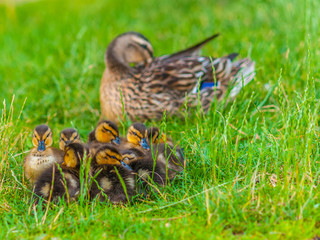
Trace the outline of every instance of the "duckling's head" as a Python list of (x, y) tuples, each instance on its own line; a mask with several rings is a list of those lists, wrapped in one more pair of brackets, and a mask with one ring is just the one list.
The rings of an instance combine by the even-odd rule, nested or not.
[(86, 150), (84, 146), (82, 144), (78, 143), (71, 143), (65, 146), (65, 148), (64, 163), (63, 161), (62, 165), (71, 168), (79, 168), (84, 156)]
[(154, 143), (152, 144), (165, 143), (167, 140), (167, 138), (165, 134), (164, 135), (162, 132), (160, 136), (160, 132), (159, 128), (155, 127), (150, 127), (147, 132), (147, 134), (149, 142)]
[(150, 151), (150, 147), (147, 142), (147, 129), (145, 125), (141, 123), (135, 123), (131, 125), (128, 130), (127, 137), (128, 142), (129, 142), (134, 145), (141, 146), (145, 149)]
[(151, 62), (153, 58), (153, 49), (151, 44), (147, 38), (141, 34), (136, 32), (128, 32), (120, 35), (113, 40), (109, 45), (106, 54), (106, 59), (107, 63), (112, 63), (116, 59), (122, 63), (129, 66), (130, 63), (137, 64), (142, 64), (140, 63), (146, 64)]
[(33, 134), (32, 142), (35, 148), (36, 147), (39, 152), (42, 152), (46, 150), (46, 148), (51, 146), (53, 142), (52, 136), (52, 132), (48, 125), (39, 125), (34, 129)]
[(65, 150), (65, 146), (71, 143), (81, 143), (80, 135), (79, 134), (76, 129), (72, 128), (66, 128), (60, 132), (59, 147), (61, 150)]
[(128, 164), (132, 161), (140, 159), (144, 157), (144, 153), (139, 150), (135, 148), (129, 148), (131, 149), (126, 149), (122, 151), (121, 150), (122, 157), (122, 161), (127, 164)]
[(110, 143), (110, 142), (115, 144), (118, 145), (120, 144), (119, 132), (118, 128), (116, 124), (110, 121), (106, 120), (99, 122), (95, 130), (95, 139), (99, 142), (106, 143)]
[(116, 148), (108, 144), (102, 146), (97, 150), (93, 159), (93, 162), (98, 165), (110, 164), (113, 165), (120, 165), (122, 160), (122, 156)]

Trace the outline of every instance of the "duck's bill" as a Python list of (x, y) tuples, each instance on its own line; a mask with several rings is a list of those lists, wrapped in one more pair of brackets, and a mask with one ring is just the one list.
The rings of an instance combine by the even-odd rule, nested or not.
[(132, 171), (132, 169), (129, 165), (122, 161), (121, 160), (121, 165), (127, 169), (131, 171)]
[(41, 152), (45, 150), (45, 145), (44, 141), (39, 141), (37, 150)]
[(146, 138), (142, 138), (144, 139), (141, 139), (140, 144), (144, 149), (149, 150), (150, 150), (150, 146), (148, 144), (146, 140)]
[(112, 140), (112, 143), (119, 145), (121, 141), (119, 137), (116, 137), (116, 138)]

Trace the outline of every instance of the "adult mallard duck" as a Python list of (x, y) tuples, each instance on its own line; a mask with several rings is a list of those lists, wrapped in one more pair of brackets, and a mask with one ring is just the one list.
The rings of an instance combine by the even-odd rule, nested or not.
[[(228, 97), (233, 98), (238, 94), (242, 87), (249, 83), (255, 75), (254, 68), (254, 63), (249, 58), (233, 61), (238, 54), (234, 53), (220, 58), (212, 58), (199, 56), (199, 50), (207, 43), (219, 35), (216, 34), (193, 46), (185, 50), (169, 55), (154, 58), (152, 46), (146, 37), (139, 33), (133, 32), (128, 32), (120, 35), (113, 40), (108, 46), (105, 57), (106, 67), (101, 81), (100, 92), (101, 118), (106, 118), (115, 122), (119, 122), (123, 116), (123, 109), (128, 117), (132, 120), (138, 120), (142, 121), (150, 119), (162, 119), (164, 110), (170, 114), (177, 114), (182, 106), (187, 102), (188, 107), (192, 107), (197, 106), (199, 98), (205, 111), (209, 109), (211, 103), (214, 99), (221, 100), (224, 96), (230, 84), (232, 84), (232, 89)], [(199, 97), (196, 90), (200, 89)]]

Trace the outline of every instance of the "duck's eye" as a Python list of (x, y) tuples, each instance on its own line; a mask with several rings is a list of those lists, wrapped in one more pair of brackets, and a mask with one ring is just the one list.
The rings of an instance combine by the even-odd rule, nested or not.
[(136, 136), (137, 136), (137, 133), (135, 132), (132, 133)]
[(46, 137), (47, 139), (49, 137), (50, 133), (48, 133)]
[(147, 45), (143, 44), (140, 44), (141, 47), (145, 49), (147, 49)]
[(78, 138), (78, 135), (77, 135), (72, 139), (75, 140)]
[(158, 141), (158, 137), (157, 135), (154, 139), (154, 142), (157, 142)]

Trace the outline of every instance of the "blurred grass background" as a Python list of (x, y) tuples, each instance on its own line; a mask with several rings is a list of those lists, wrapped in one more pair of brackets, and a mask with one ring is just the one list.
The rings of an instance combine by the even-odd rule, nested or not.
[[(222, 238), (310, 239), (320, 233), (319, 194), (319, 61), (319, 12), (320, 2), (309, 0), (261, 0), (253, 1), (245, 0), (233, 1), (229, 0), (125, 1), (69, 1), (7, 1), (0, 1), (0, 99), (4, 104), (0, 128), (0, 208), (1, 238), (94, 238), (104, 237), (117, 238), (181, 238)], [(205, 119), (197, 111), (184, 121), (172, 117), (162, 124), (176, 141), (180, 139), (190, 162), (184, 174), (177, 178), (173, 184), (164, 190), (162, 195), (154, 195), (143, 203), (135, 202), (129, 207), (112, 207), (97, 203), (56, 206), (46, 213), (43, 209), (33, 210), (29, 204), (30, 193), (23, 187), (23, 153), (31, 148), (31, 132), (35, 125), (48, 122), (54, 132), (56, 146), (59, 131), (65, 127), (76, 126), (84, 140), (99, 118), (99, 85), (104, 66), (104, 52), (109, 42), (120, 33), (133, 30), (143, 33), (153, 44), (155, 55), (162, 55), (185, 48), (216, 32), (222, 35), (204, 48), (203, 55), (220, 56), (239, 51), (241, 57), (250, 56), (256, 63), (257, 74), (255, 80), (242, 91), (234, 103), (214, 105)]]

